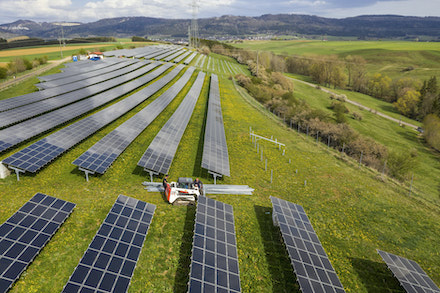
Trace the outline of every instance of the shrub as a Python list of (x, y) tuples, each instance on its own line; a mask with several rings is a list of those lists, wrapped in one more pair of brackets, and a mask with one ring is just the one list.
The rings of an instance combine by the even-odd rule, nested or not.
[(404, 180), (407, 176), (411, 170), (415, 168), (418, 162), (415, 156), (413, 150), (412, 152), (402, 151), (395, 151), (391, 152), (388, 158), (387, 165), (390, 175), (394, 177), (399, 180)]
[(117, 44), (119, 45), (116, 45), (116, 49), (120, 50), (124, 48), (123, 47), (121, 44)]
[(7, 69), (3, 67), (0, 67), (0, 79), (6, 79), (7, 77)]
[(361, 121), (362, 121), (363, 118), (361, 114), (356, 112), (354, 112), (352, 113), (352, 117), (354, 120)]
[(426, 116), (423, 122), (424, 124), (424, 136), (428, 144), (435, 149), (439, 151), (440, 151), (440, 118), (433, 114), (429, 114), (431, 115)]

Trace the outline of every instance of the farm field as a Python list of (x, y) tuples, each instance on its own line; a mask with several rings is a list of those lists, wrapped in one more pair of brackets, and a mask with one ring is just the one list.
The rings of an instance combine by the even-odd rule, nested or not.
[[(246, 41), (242, 43), (232, 44), (237, 47), (263, 51), (270, 51), (277, 54), (298, 55), (312, 58), (321, 55), (336, 55), (342, 58), (351, 55), (358, 55), (363, 57), (367, 62), (367, 70), (372, 74), (377, 72), (388, 75), (392, 78), (407, 76), (416, 77), (423, 80), (431, 77), (440, 75), (440, 43), (434, 42), (407, 42), (385, 41), (303, 41)], [(415, 70), (402, 72), (404, 69), (413, 66)]]
[[(416, 189), (412, 197), (408, 197), (408, 188), (389, 180), (378, 180), (379, 174), (350, 160), (341, 159), (339, 154), (283, 125), (281, 121), (253, 100), (241, 96), (236, 90), (221, 60), (232, 62), (232, 59), (211, 55), (210, 70), (207, 61), (199, 67), (219, 73), (222, 108), (231, 165), (231, 176), (220, 180), (219, 184), (246, 184), (256, 189), (253, 196), (216, 195), (211, 198), (233, 205), (234, 211), (242, 292), (300, 292), (278, 229), (273, 226), (269, 196), (275, 196), (303, 205), (339, 277), (347, 292), (404, 292), (377, 253), (376, 249), (392, 252), (417, 261), (436, 283), (440, 285), (440, 255), (436, 249), (440, 227), (440, 206), (435, 200), (434, 186), (429, 189), (430, 198), (425, 200), (425, 190)], [(10, 292), (60, 292), (67, 281), (118, 195), (122, 194), (155, 204), (157, 208), (128, 292), (185, 292), (188, 280), (195, 207), (173, 206), (166, 203), (160, 193), (148, 193), (141, 184), (150, 177), (136, 166), (137, 161), (182, 100), (189, 89), (188, 84), (177, 97), (124, 152), (103, 176), (92, 176), (89, 183), (71, 162), (107, 134), (156, 99), (166, 87), (136, 108), (74, 147), (35, 175), (22, 176), (18, 182), (13, 174), (0, 182), (0, 224), (7, 219), (38, 191), (76, 203), (76, 209), (16, 283)], [(208, 97), (208, 78), (171, 167), (170, 180), (183, 176), (200, 177), (204, 183), (213, 183), (213, 179), (200, 167), (203, 144), (203, 129)], [(286, 145), (285, 155), (273, 145), (261, 143), (269, 169), (275, 171), (273, 184), (249, 136), (249, 126), (258, 134), (268, 137), (273, 136)], [(414, 138), (408, 130), (386, 124), (372, 114), (362, 113), (364, 118), (359, 124), (366, 129), (385, 125), (378, 133), (378, 139), (385, 139), (389, 130), (393, 131), (390, 140), (397, 144), (400, 134)], [(309, 100), (314, 107), (326, 108), (327, 95), (320, 97), (318, 91), (295, 83), (297, 96)], [(32, 91), (37, 78), (1, 93), (3, 99)], [(0, 154), (0, 160), (44, 137), (46, 133), (12, 150)], [(430, 173), (439, 171), (438, 163), (425, 171)]]

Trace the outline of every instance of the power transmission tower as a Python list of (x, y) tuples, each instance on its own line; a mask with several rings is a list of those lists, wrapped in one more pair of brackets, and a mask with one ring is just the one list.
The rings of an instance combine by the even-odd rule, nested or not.
[(200, 44), (199, 34), (198, 29), (198, 23), (197, 21), (199, 4), (199, 0), (193, 0), (192, 3), (192, 16), (191, 25), (189, 29), (189, 46), (193, 48), (198, 48)]

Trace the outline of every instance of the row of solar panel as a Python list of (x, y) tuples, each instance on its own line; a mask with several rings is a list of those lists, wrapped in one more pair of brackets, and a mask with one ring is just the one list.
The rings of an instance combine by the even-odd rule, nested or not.
[(202, 168), (206, 169), (218, 175), (230, 176), (230, 170), (228, 152), (224, 127), (221, 105), (220, 96), (219, 84), (217, 75), (211, 74), (211, 80), (206, 125), (202, 161)]
[(206, 74), (202, 72), (199, 72), (198, 76), (187, 95), (174, 113), (158, 133), (139, 161), (137, 165), (145, 169), (156, 173), (167, 174), (176, 153), (178, 146), (191, 117), (195, 106), (201, 92)]
[[(327, 255), (302, 206), (272, 196), (270, 197), (273, 208), (273, 224), (279, 227), (285, 245), (302, 292), (306, 293), (323, 292), (346, 292), (329, 260)], [(402, 286), (409, 293), (416, 293), (420, 292), (439, 293), (440, 290), (417, 263), (411, 260), (389, 253), (378, 250), (378, 252), (391, 270)]]
[(19, 169), (23, 171), (35, 172), (78, 143), (106, 125), (115, 120), (147, 99), (175, 78), (179, 72), (183, 69), (183, 66), (178, 66), (165, 76), (154, 83), (118, 102), (94, 114), (76, 122), (46, 137), (10, 156), (2, 161), (9, 167)]

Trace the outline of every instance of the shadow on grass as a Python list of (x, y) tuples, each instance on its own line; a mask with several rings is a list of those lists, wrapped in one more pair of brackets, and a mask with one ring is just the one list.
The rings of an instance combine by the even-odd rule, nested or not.
[(194, 230), (195, 213), (196, 207), (191, 205), (188, 205), (186, 213), (185, 222), (181, 245), (179, 254), (180, 256), (177, 270), (174, 283), (174, 292), (177, 293), (183, 292), (187, 292), (187, 287), (189, 279), (192, 246)]
[(288, 254), (283, 243), (279, 229), (273, 225), (272, 216), (272, 208), (255, 205), (254, 208), (260, 228), (261, 237), (263, 241), (266, 258), (271, 276), (272, 286), (272, 292), (288, 292), (299, 293), (300, 291)]
[(397, 279), (393, 276), (392, 272), (388, 269), (385, 263), (380, 263), (365, 259), (355, 258), (350, 258), (350, 260), (359, 277), (367, 291), (373, 293), (404, 293), (405, 291), (400, 285)]

